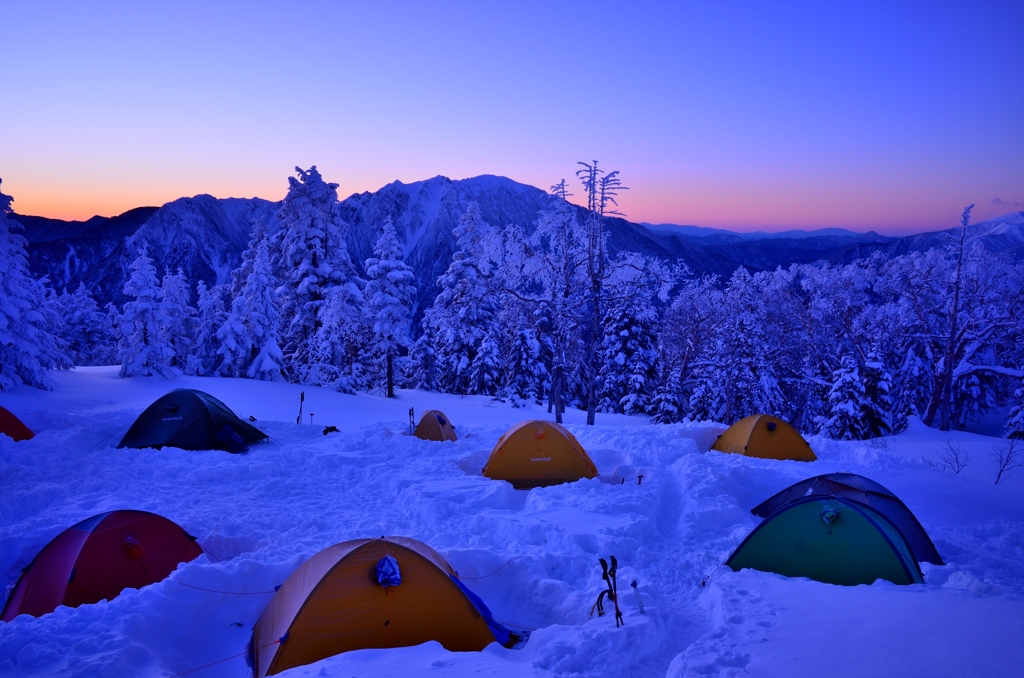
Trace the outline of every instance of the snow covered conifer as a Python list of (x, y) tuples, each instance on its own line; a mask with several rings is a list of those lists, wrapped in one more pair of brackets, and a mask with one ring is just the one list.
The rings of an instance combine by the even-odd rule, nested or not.
[(325, 359), (323, 347), (314, 345), (323, 340), (316, 335), (324, 323), (323, 313), (329, 288), (344, 281), (341, 272), (335, 269), (330, 255), (334, 246), (344, 249), (344, 243), (339, 241), (337, 184), (325, 182), (314, 165), (308, 171), (296, 167), (298, 178), (289, 176), (289, 190), (278, 213), (282, 228), (278, 267), (284, 277), (278, 290), (284, 324), (284, 353), (298, 378), (304, 380), (315, 351), (319, 360)]
[(284, 379), (283, 366), (283, 356), (279, 343), (280, 314), (275, 297), (277, 285), (270, 253), (270, 242), (264, 237), (256, 246), (251, 265), (251, 270), (241, 290), (242, 303), (240, 310), (247, 332), (251, 349), (247, 373), (249, 377), (264, 380), (279, 381)]
[(413, 345), (410, 351), (410, 357), (413, 373), (412, 384), (414, 388), (429, 391), (440, 391), (441, 383), (437, 360), (429, 328), (424, 327), (424, 331)]
[(424, 323), (432, 333), (433, 347), (438, 359), (442, 384), (446, 391), (462, 394), (479, 392), (470, 385), (483, 383), (470, 376), (475, 371), (476, 358), (494, 318), (496, 310), (493, 295), (492, 258), (488, 248), (490, 226), (484, 221), (477, 203), (471, 201), (453, 233), (457, 240), (457, 248), (447, 272), (438, 278), (440, 291), (433, 305), (425, 314)]
[(1012, 406), (1009, 412), (1007, 422), (1004, 430), (1004, 434), (1007, 438), (1024, 440), (1024, 380), (1022, 380), (1019, 387), (1015, 392)]
[(529, 401), (539, 402), (538, 386), (542, 383), (543, 365), (539, 360), (540, 346), (534, 330), (521, 325), (513, 336), (505, 366), (504, 384), (501, 390), (501, 400), (509, 402), (516, 408)]
[(165, 337), (174, 355), (170, 364), (178, 370), (186, 367), (188, 357), (194, 350), (195, 323), (196, 309), (189, 304), (189, 292), (185, 273), (179, 268), (176, 273), (166, 272), (161, 283), (159, 311), (164, 325)]
[[(328, 289), (321, 315), (323, 324), (317, 332), (316, 357), (310, 361), (320, 365), (322, 374), (335, 374), (334, 382), (324, 381), (324, 377), (318, 377), (318, 384), (330, 386), (341, 392), (350, 393), (366, 388), (366, 377), (364, 363), (372, 332), (366, 317), (362, 293), (352, 278), (348, 283), (336, 285)], [(336, 369), (328, 369), (328, 364)]]
[(20, 383), (48, 389), (47, 370), (70, 366), (68, 357), (62, 352), (60, 343), (50, 330), (59, 322), (47, 302), (45, 282), (32, 278), (28, 268), (25, 238), (13, 231), (21, 229), (21, 225), (8, 218), (13, 198), (0, 192), (0, 391), (6, 391)]
[(404, 262), (401, 245), (391, 218), (387, 216), (374, 250), (375, 256), (366, 260), (365, 265), (367, 280), (364, 295), (373, 326), (374, 337), (372, 351), (383, 363), (385, 393), (387, 397), (394, 398), (394, 360), (401, 350), (409, 348), (410, 343), (409, 333), (412, 310), (416, 292), (414, 270)]
[(242, 252), (240, 266), (231, 272), (230, 294), (233, 299), (243, 295), (243, 290), (248, 280), (249, 275), (253, 272), (255, 261), (260, 245), (264, 243), (269, 243), (270, 239), (266, 232), (266, 228), (260, 220), (254, 218), (249, 240), (246, 249)]
[(847, 354), (841, 358), (840, 367), (833, 372), (833, 383), (829, 396), (829, 417), (823, 424), (822, 433), (831, 438), (839, 440), (861, 440), (866, 438), (863, 417), (865, 406), (865, 388), (854, 356)]
[(218, 362), (215, 371), (219, 376), (237, 376), (246, 374), (251, 357), (252, 341), (245, 323), (245, 298), (238, 297), (233, 300), (231, 311), (226, 316), (223, 322), (216, 332)]
[(217, 332), (226, 319), (224, 304), (224, 288), (218, 285), (209, 290), (201, 279), (197, 284), (197, 304), (198, 314), (195, 346), (187, 361), (185, 370), (187, 374), (204, 376), (213, 374), (217, 364), (218, 349)]
[(652, 422), (666, 424), (680, 422), (684, 417), (684, 404), (680, 387), (681, 375), (679, 367), (673, 367), (656, 391), (649, 408), (652, 415)]
[(603, 382), (600, 411), (633, 414), (647, 413), (655, 389), (657, 376), (657, 338), (655, 333), (656, 313), (651, 305), (645, 300), (628, 299), (616, 303), (605, 316), (601, 374)]
[(705, 358), (695, 362), (694, 367), (695, 383), (688, 400), (688, 413), (690, 418), (696, 421), (716, 421), (721, 422), (726, 419), (727, 402), (726, 385), (723, 383), (727, 376), (723, 367), (715, 362), (719, 352), (714, 350)]
[(894, 430), (901, 430), (905, 428), (907, 417), (912, 416), (921, 417), (931, 397), (931, 388), (935, 382), (928, 365), (916, 353), (913, 347), (909, 347), (894, 381), (893, 398), (893, 418)]
[(862, 370), (862, 374), (865, 396), (861, 420), (863, 435), (867, 438), (886, 436), (892, 433), (891, 413), (892, 409), (892, 399), (890, 393), (892, 377), (882, 361), (877, 351), (872, 351), (868, 356)]
[(540, 303), (533, 315), (535, 319), (538, 350), (537, 355), (537, 373), (538, 383), (536, 388), (537, 402), (541, 402), (549, 396), (553, 378), (553, 372), (556, 361), (557, 347), (557, 342), (555, 334), (556, 326), (553, 309), (549, 303), (545, 301)]
[(107, 313), (103, 313), (83, 282), (79, 285), (73, 293), (64, 292), (59, 299), (63, 321), (61, 335), (67, 346), (67, 354), (75, 365), (111, 365), (116, 359), (116, 336)]
[(176, 378), (179, 373), (173, 366), (174, 352), (167, 335), (167, 325), (164, 321), (159, 300), (160, 290), (155, 269), (147, 251), (147, 246), (143, 245), (130, 267), (131, 275), (124, 287), (124, 293), (133, 299), (124, 304), (119, 325), (120, 336), (118, 346), (119, 356), (122, 362), (120, 377), (159, 375), (166, 379)]
[(485, 333), (482, 340), (478, 351), (470, 367), (469, 382), (470, 393), (493, 396), (497, 394), (499, 387), (502, 367), (498, 344), (492, 339), (490, 333)]

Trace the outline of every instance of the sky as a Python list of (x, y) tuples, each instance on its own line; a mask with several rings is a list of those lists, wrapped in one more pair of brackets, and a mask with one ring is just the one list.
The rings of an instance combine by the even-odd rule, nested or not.
[(634, 222), (691, 224), (738, 230), (838, 227), (898, 234), (955, 227), (966, 204), (975, 203), (976, 221), (1024, 208), (1024, 1), (1004, 2), (464, 2), (275, 2), (73, 3), (0, 1), (0, 176), (17, 212), (67, 219), (111, 216), (141, 205), (159, 205), (185, 195), (282, 199), (295, 166), (315, 166), (346, 195), (440, 175), (456, 179), (491, 173), (543, 188), (573, 176), (578, 161), (599, 160), (602, 168), (618, 170), (625, 186), (619, 208)]

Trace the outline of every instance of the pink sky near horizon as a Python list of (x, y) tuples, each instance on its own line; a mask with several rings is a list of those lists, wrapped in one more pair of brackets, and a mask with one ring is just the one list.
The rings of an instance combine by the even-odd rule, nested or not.
[[(975, 203), (976, 222), (1024, 208), (1024, 48), (1014, 27), (1024, 23), (1024, 2), (933, 3), (926, 8), (878, 2), (834, 6), (794, 0), (769, 7), (691, 4), (621, 6), (599, 2), (586, 6), (527, 2), (507, 7), (454, 2), (431, 5), (390, 1), (374, 7), (313, 2), (291, 8), (273, 4), (187, 3), (163, 7), (127, 3), (6, 5), (0, 9), (6, 32), (0, 48), (5, 96), (0, 99), (0, 177), (17, 213), (80, 220), (203, 193), (221, 197), (283, 198), (292, 167), (316, 165), (343, 197), (392, 182), (496, 174), (544, 189), (564, 177), (575, 186), (576, 161), (600, 159), (602, 168), (619, 170), (626, 187), (619, 206), (631, 221), (752, 230), (837, 227), (901, 234), (953, 227), (966, 204)], [(600, 58), (602, 82), (590, 77)]]

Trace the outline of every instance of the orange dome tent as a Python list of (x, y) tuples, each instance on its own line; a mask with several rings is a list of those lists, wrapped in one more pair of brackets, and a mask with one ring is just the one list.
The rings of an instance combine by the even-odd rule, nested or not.
[(425, 412), (415, 429), (414, 434), (417, 437), (425, 440), (442, 441), (457, 441), (457, 436), (454, 427), (449, 419), (441, 412), (437, 410), (430, 410)]
[(450, 651), (478, 651), (495, 641), (508, 645), (518, 640), (492, 618), (487, 607), (458, 580), (457, 575), (441, 555), (420, 541), (399, 537), (351, 540), (327, 548), (308, 559), (281, 586), (254, 626), (250, 649), (254, 678), (262, 678), (350, 650), (410, 646), (434, 640)]
[(557, 423), (545, 421), (526, 421), (513, 426), (499, 439), (482, 471), (483, 475), (492, 479), (509, 481), (517, 490), (559, 484), (597, 476), (597, 468), (579, 443), (569, 431)]
[(804, 438), (791, 426), (779, 418), (763, 414), (759, 414), (746, 417), (733, 424), (719, 437), (711, 449), (723, 452), (742, 454), (746, 456), (782, 460), (814, 461), (818, 459)]
[(6, 435), (12, 438), (16, 442), (30, 439), (34, 437), (34, 433), (19, 419), (4, 407), (0, 406), (0, 435)]
[(20, 576), (0, 616), (0, 620), (10, 621), (20, 614), (39, 616), (53, 611), (60, 605), (71, 607), (112, 599), (126, 588), (138, 588), (163, 580), (183, 562), (191, 561), (203, 553), (196, 541), (174, 522), (155, 514), (132, 510), (118, 510), (93, 516), (65, 530), (44, 547)]

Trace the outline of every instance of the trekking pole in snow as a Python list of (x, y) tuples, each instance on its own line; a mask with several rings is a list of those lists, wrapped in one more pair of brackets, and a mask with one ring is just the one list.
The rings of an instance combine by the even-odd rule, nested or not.
[(414, 434), (414, 408), (410, 406), (409, 411), (409, 432), (410, 436)]
[(617, 629), (620, 625), (624, 625), (624, 618), (618, 605), (617, 596), (617, 580), (616, 576), (617, 570), (617, 561), (613, 554), (610, 558), (611, 566), (608, 572), (611, 580), (610, 584), (613, 594), (612, 599), (614, 604), (615, 612), (616, 625)]
[(311, 426), (313, 424), (313, 420), (314, 414), (312, 413), (310, 413), (310, 422)]
[(297, 417), (296, 423), (301, 425), (302, 419), (302, 413), (304, 398), (304, 391), (300, 393), (300, 404), (299, 413)]
[(642, 600), (640, 595), (638, 591), (638, 584), (636, 580), (633, 580), (631, 583), (638, 606), (639, 610), (641, 614), (646, 614)]

